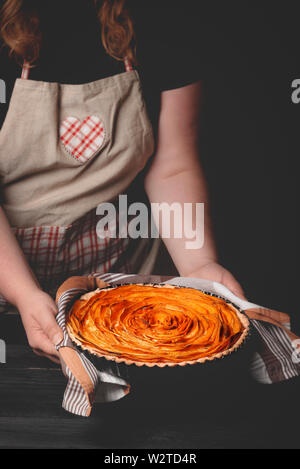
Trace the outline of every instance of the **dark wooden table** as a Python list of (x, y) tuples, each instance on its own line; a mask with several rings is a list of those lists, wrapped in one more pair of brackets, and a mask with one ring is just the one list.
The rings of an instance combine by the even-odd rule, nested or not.
[[(127, 448), (159, 448), (163, 449), (208, 448), (299, 448), (299, 381), (295, 380), (277, 385), (258, 385), (241, 379), (240, 385), (225, 379), (205, 395), (202, 394), (203, 383), (197, 382), (192, 403), (185, 391), (171, 392), (167, 403), (160, 402), (159, 393), (151, 391), (151, 386), (148, 387), (142, 400), (134, 394), (115, 403), (96, 405), (90, 418), (83, 418), (74, 416), (64, 411), (61, 406), (66, 381), (59, 367), (47, 360), (34, 355), (28, 346), (20, 319), (17, 315), (3, 315), (0, 319), (0, 337), (7, 342), (7, 364), (0, 364), (0, 448), (102, 448), (106, 449)], [(157, 383), (153, 383), (152, 389), (157, 391)], [(226, 395), (227, 402), (223, 402)]]

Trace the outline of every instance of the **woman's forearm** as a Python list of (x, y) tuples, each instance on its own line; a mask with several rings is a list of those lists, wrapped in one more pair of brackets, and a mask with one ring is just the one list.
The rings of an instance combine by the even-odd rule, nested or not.
[(38, 283), (26, 260), (26, 259), (10, 227), (6, 216), (2, 208), (0, 206), (0, 293), (7, 301), (17, 306), (20, 298), (26, 292), (34, 291), (38, 288)]
[[(192, 228), (194, 232), (198, 234), (199, 239), (204, 237), (204, 241), (202, 247), (194, 249), (187, 248), (191, 240), (185, 234), (185, 227), (182, 225), (182, 238), (176, 238), (172, 237), (166, 238), (162, 238), (180, 275), (189, 275), (198, 270), (206, 263), (216, 261), (217, 257), (216, 249), (210, 219), (208, 193), (206, 184), (202, 169), (195, 154), (195, 158), (188, 158), (189, 161), (194, 160), (193, 164), (188, 167), (175, 168), (161, 172), (151, 171), (145, 181), (145, 188), (151, 203), (166, 203), (170, 206), (174, 203), (180, 203), (182, 214), (184, 214), (184, 204), (189, 204), (193, 207), (192, 214), (192, 219), (185, 220)], [(199, 220), (196, 216), (196, 204), (204, 204), (204, 217)], [(174, 218), (171, 217), (171, 233), (173, 233), (174, 223)], [(162, 236), (161, 223), (159, 225), (161, 237)], [(184, 216), (182, 218), (184, 224)]]

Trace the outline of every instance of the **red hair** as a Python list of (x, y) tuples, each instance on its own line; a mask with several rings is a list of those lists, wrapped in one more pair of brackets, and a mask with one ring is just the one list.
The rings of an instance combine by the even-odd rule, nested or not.
[[(38, 59), (40, 52), (42, 41), (42, 34), (39, 27), (39, 21), (38, 14), (33, 5), (32, 0), (6, 0), (0, 12), (0, 34), (4, 42), (10, 48), (10, 54), (14, 56), (19, 61), (26, 61), (32, 65)], [(126, 4), (126, 0), (94, 0), (98, 16), (102, 26), (102, 43), (108, 54), (118, 60), (123, 60), (127, 57), (132, 63), (136, 63), (135, 36), (133, 22)]]

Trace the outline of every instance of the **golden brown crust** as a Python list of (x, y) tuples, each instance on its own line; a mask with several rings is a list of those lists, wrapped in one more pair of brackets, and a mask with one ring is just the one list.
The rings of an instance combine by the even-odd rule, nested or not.
[(84, 294), (73, 306), (67, 318), (67, 328), (71, 339), (83, 349), (90, 353), (119, 363), (134, 364), (138, 366), (159, 367), (202, 363), (226, 356), (234, 351), (242, 344), (249, 332), (249, 321), (247, 317), (225, 301), (192, 288), (178, 287), (172, 285), (131, 284), (100, 289)]

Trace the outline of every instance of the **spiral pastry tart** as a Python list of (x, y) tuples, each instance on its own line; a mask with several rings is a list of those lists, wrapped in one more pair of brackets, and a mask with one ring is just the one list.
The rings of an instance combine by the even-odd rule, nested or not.
[(242, 343), (249, 330), (248, 318), (223, 300), (195, 289), (168, 285), (135, 285), (131, 284), (95, 290), (84, 295), (74, 303), (67, 317), (67, 329), (72, 340), (90, 353), (115, 361), (130, 364), (153, 366), (165, 366), (184, 365), (219, 358), (230, 353)]

